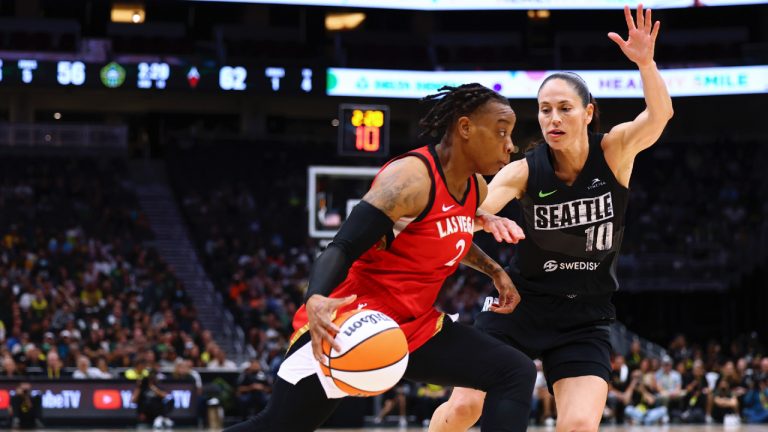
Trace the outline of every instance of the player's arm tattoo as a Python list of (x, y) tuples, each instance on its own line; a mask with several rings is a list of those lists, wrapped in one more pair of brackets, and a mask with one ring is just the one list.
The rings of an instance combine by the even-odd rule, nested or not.
[(424, 194), (429, 192), (418, 184), (421, 179), (419, 175), (411, 173), (402, 173), (402, 174), (382, 176), (377, 183), (362, 199), (381, 210), (389, 216), (396, 219), (404, 215), (408, 215), (412, 213), (417, 214), (421, 213), (420, 203), (425, 201)]
[(504, 271), (502, 267), (495, 261), (491, 258), (474, 243), (473, 242), (466, 256), (462, 259), (461, 263), (468, 266), (489, 276), (489, 277), (493, 277), (496, 273)]

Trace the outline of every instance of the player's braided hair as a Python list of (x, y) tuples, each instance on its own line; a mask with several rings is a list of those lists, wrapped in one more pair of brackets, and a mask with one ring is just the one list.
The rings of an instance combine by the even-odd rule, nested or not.
[(458, 87), (444, 86), (439, 89), (437, 93), (424, 97), (421, 102), (431, 102), (436, 101), (427, 114), (419, 121), (419, 125), (423, 130), (418, 137), (428, 135), (434, 138), (439, 138), (446, 134), (447, 129), (460, 117), (470, 115), (487, 102), (493, 100), (509, 105), (509, 101), (497, 92), (477, 83), (462, 84)]

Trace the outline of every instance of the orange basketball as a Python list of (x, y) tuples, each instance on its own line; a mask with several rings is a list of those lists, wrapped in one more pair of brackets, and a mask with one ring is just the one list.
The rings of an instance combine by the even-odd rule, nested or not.
[(321, 364), (321, 369), (326, 376), (331, 378), (337, 387), (351, 396), (371, 396), (383, 393), (392, 387), (402, 378), (408, 363), (408, 344), (404, 333), (393, 319), (378, 311), (362, 309), (346, 312), (335, 319), (334, 323), (340, 328), (340, 332), (334, 337), (342, 350), (331, 349), (330, 343), (324, 340), (322, 346), (326, 364)]

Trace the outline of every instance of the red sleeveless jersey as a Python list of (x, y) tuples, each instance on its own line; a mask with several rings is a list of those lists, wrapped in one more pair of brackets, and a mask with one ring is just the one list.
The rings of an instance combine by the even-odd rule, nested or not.
[[(475, 175), (468, 179), (465, 195), (458, 200), (449, 193), (434, 146), (426, 146), (404, 154), (387, 163), (382, 169), (393, 161), (406, 157), (418, 157), (427, 165), (432, 183), (429, 201), (424, 211), (416, 218), (403, 218), (396, 222), (393, 228), (394, 239), (384, 248), (379, 244), (366, 251), (352, 266), (346, 279), (331, 293), (330, 297), (339, 298), (353, 294), (357, 295), (356, 302), (338, 310), (337, 315), (351, 309), (362, 308), (380, 311), (393, 318), (405, 332), (411, 353), (441, 329), (443, 315), (434, 308), (434, 304), (446, 278), (455, 271), (459, 263), (468, 252), (472, 244), (475, 214), (478, 206), (479, 192)], [(296, 313), (293, 323), (295, 331), (291, 339), (291, 343), (308, 330), (306, 309), (303, 305)]]

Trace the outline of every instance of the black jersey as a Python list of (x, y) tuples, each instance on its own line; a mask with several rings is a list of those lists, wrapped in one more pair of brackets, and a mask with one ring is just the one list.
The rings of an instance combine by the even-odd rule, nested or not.
[(519, 290), (573, 297), (585, 295), (608, 294), (618, 289), (616, 270), (619, 249), (623, 238), (628, 189), (617, 182), (605, 159), (601, 145), (603, 134), (589, 134), (589, 152), (584, 167), (573, 184), (569, 186), (556, 177), (553, 166), (553, 158), (548, 145), (542, 144), (526, 153), (529, 175), (525, 196), (520, 201), (522, 211), (522, 225), (527, 237), (519, 245), (511, 275)]

